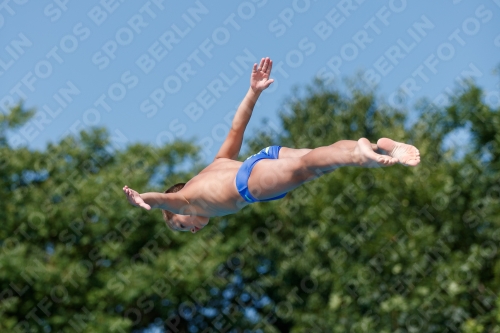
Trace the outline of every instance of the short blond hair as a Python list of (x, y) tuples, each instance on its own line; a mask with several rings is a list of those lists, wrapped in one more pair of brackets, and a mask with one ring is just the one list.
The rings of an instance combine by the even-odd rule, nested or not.
[[(162, 212), (163, 218), (170, 229), (175, 230), (175, 228), (172, 223), (172, 218), (174, 214), (172, 212), (165, 210), (162, 209)], [(186, 183), (177, 183), (169, 188), (163, 193), (175, 193), (179, 191), (183, 188)]]

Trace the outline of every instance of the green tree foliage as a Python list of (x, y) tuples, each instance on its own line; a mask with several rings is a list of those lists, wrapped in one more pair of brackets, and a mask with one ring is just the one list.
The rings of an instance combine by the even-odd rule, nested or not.
[[(281, 113), (282, 125), (264, 124), (261, 132), (250, 136), (249, 146), (252, 152), (270, 144), (297, 147), (315, 147), (346, 139), (369, 138), (372, 142), (383, 136), (417, 145), (423, 158), (418, 168), (395, 167), (379, 169), (343, 168), (303, 186), (279, 201), (251, 205), (235, 215), (213, 219), (210, 225), (197, 234), (171, 232), (164, 224), (159, 211), (148, 212), (129, 206), (120, 190), (124, 184), (143, 191), (161, 191), (173, 184), (187, 179), (199, 170), (199, 150), (191, 142), (176, 142), (163, 147), (139, 144), (120, 147), (120, 138), (99, 129), (49, 145), (43, 152), (8, 146), (5, 132), (25, 122), (33, 112), (19, 107), (0, 120), (0, 245), (0, 332), (113, 332), (152, 331), (157, 327), (166, 332), (269, 332), (500, 332), (497, 295), (500, 289), (498, 250), (500, 238), (500, 111), (484, 103), (481, 89), (473, 84), (458, 89), (445, 108), (423, 101), (417, 106), (418, 118), (410, 123), (409, 110), (391, 107), (373, 93), (351, 83), (344, 91), (317, 83), (296, 92)], [(470, 133), (470, 140), (457, 147), (449, 144), (449, 137), (461, 130)], [(178, 165), (193, 165), (189, 172)]]

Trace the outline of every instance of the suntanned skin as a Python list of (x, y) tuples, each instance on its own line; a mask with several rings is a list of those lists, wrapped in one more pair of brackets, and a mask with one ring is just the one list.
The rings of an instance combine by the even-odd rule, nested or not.
[[(190, 180), (186, 184), (178, 193), (160, 193), (152, 192), (140, 194), (126, 186), (122, 189), (131, 204), (145, 209), (160, 208), (174, 213), (173, 220), (176, 230), (196, 232), (204, 227), (212, 216), (221, 216), (234, 213), (249, 205), (238, 193), (235, 183), (236, 175), (242, 163), (236, 160), (242, 145), (244, 132), (252, 114), (256, 102), (260, 95), (273, 81), (269, 78), (272, 68), (272, 61), (268, 58), (263, 58), (259, 65), (254, 64), (250, 81), (250, 88), (237, 110), (233, 120), (231, 130), (212, 163)], [(378, 139), (377, 144), (371, 144), (365, 137), (356, 141), (342, 140), (331, 145), (312, 149), (295, 149), (282, 147), (278, 159), (265, 159), (256, 163), (248, 182), (248, 186), (252, 194), (259, 200), (268, 199), (292, 190), (305, 183), (344, 166), (355, 166), (368, 168), (392, 166), (397, 163), (407, 166), (417, 166), (421, 160), (418, 149), (413, 146), (397, 142), (387, 138)]]

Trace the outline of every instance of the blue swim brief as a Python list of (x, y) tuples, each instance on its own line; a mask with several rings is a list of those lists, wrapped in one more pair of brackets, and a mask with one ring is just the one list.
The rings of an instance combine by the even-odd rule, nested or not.
[(249, 203), (275, 200), (283, 198), (287, 194), (286, 192), (278, 196), (271, 198), (263, 200), (259, 200), (254, 197), (250, 192), (248, 188), (248, 181), (252, 170), (257, 162), (263, 159), (278, 159), (279, 153), (281, 146), (271, 146), (261, 150), (260, 152), (249, 157), (244, 161), (237, 173), (236, 178), (236, 186), (239, 193), (245, 201), (249, 202)]

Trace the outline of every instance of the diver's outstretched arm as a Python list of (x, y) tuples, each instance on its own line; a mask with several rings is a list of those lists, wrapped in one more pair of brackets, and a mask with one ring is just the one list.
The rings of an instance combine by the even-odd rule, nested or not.
[(249, 89), (243, 100), (237, 110), (232, 122), (232, 126), (227, 136), (215, 158), (224, 158), (237, 159), (242, 144), (244, 132), (252, 114), (255, 105), (262, 91), (269, 87), (275, 81), (269, 78), (272, 68), (272, 60), (269, 58), (262, 58), (259, 65), (254, 64), (251, 76)]
[(152, 192), (142, 193), (140, 194), (126, 185), (123, 187), (123, 191), (127, 198), (130, 204), (134, 206), (143, 208), (147, 210), (155, 209), (156, 208), (160, 209), (167, 210), (174, 213), (178, 213), (182, 212), (187, 202), (183, 196), (178, 193), (166, 193)]

